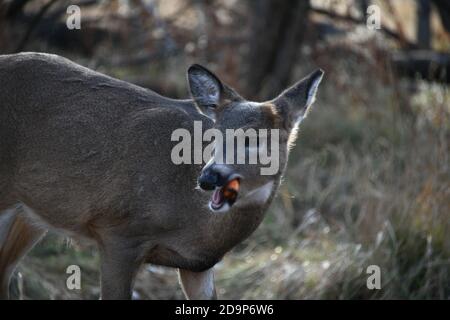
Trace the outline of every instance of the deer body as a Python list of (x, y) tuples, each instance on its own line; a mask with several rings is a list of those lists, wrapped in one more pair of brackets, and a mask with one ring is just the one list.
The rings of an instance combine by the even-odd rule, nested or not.
[[(141, 264), (146, 262), (180, 269), (180, 277), (187, 295), (192, 298), (213, 298), (215, 294), (213, 290), (211, 268), (233, 247), (251, 234), (259, 225), (280, 181), (282, 170), (271, 178), (263, 200), (232, 207), (226, 214), (212, 213), (207, 204), (210, 194), (196, 187), (198, 178), (202, 173), (202, 165), (174, 165), (170, 159), (172, 147), (171, 134), (175, 129), (184, 128), (192, 132), (194, 121), (201, 121), (204, 130), (214, 127), (214, 121), (199, 110), (199, 103), (194, 100), (175, 100), (161, 96), (149, 90), (97, 73), (58, 56), (34, 53), (0, 56), (0, 234), (0, 282), (2, 294), (6, 298), (10, 274), (22, 255), (50, 228), (95, 241), (99, 245), (102, 261), (102, 298), (129, 299), (134, 276)], [(29, 238), (17, 237), (28, 228)], [(16, 242), (16, 248), (8, 249), (7, 243)]]

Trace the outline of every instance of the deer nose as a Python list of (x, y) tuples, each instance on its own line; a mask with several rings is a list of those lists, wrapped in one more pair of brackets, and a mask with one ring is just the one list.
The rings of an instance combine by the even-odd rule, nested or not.
[(208, 169), (203, 171), (198, 180), (198, 183), (201, 189), (206, 190), (214, 190), (216, 186), (218, 181), (218, 174)]
[(217, 164), (213, 164), (204, 168), (198, 180), (198, 183), (201, 189), (206, 190), (214, 190), (218, 186), (223, 186), (228, 180), (232, 172), (231, 169), (224, 165)]

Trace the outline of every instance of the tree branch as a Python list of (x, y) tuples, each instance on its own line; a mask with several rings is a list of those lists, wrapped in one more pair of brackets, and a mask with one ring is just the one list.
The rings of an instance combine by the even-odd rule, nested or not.
[(38, 13), (33, 19), (28, 27), (28, 28), (24, 35), (20, 41), (19, 44), (14, 51), (15, 52), (19, 52), (23, 50), (28, 40), (36, 26), (45, 14), (50, 8), (53, 4), (55, 4), (57, 0), (51, 0), (45, 4)]
[[(311, 8), (312, 12), (319, 14), (324, 15), (330, 18), (347, 22), (358, 24), (365, 24), (366, 20), (363, 18), (358, 18), (348, 15), (343, 16), (334, 12), (328, 11), (324, 9), (318, 8)], [(382, 26), (380, 30), (382, 32), (386, 35), (403, 44), (408, 48), (417, 48), (417, 45), (404, 39), (404, 38), (395, 32), (384, 26)]]

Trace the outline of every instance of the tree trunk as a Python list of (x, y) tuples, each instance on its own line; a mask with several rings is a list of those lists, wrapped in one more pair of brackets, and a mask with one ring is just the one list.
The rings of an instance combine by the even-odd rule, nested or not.
[(419, 48), (424, 49), (429, 49), (431, 42), (430, 20), (431, 6), (429, 0), (419, 0), (417, 4), (417, 41)]
[(446, 0), (432, 0), (432, 1), (436, 8), (440, 16), (442, 24), (447, 31), (450, 32), (450, 1)]
[(245, 59), (246, 72), (245, 76), (246, 82), (244, 86), (247, 95), (252, 98), (267, 99), (275, 97), (283, 89), (288, 85), (291, 79), (291, 70), (307, 27), (309, 7), (309, 1), (286, 0), (282, 1), (274, 0), (259, 0), (257, 1), (249, 1), (248, 6), (251, 17), (251, 25), (248, 54)]

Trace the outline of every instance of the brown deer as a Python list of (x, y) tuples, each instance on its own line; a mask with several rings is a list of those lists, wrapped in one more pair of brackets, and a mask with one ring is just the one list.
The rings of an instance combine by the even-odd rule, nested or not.
[[(260, 223), (275, 194), (286, 166), (289, 149), (299, 123), (306, 115), (313, 101), (324, 71), (317, 70), (270, 101), (259, 103), (247, 101), (206, 69), (198, 65), (191, 66), (187, 73), (192, 100), (178, 100), (167, 98), (147, 89), (103, 75), (55, 55), (36, 53), (22, 53), (0, 56), (0, 296), (7, 299), (9, 279), (20, 259), (49, 229), (62, 231), (65, 235), (88, 239), (98, 244), (101, 258), (101, 295), (103, 299), (130, 299), (134, 277), (141, 263), (150, 263), (179, 269), (179, 276), (185, 295), (192, 299), (211, 299), (216, 297), (212, 267), (231, 249), (250, 235)], [(213, 128), (219, 130), (246, 128), (279, 130), (279, 169), (272, 175), (260, 175), (260, 164), (220, 164), (214, 156), (207, 164), (174, 164), (171, 158), (172, 150), (176, 143), (171, 134), (180, 127), (192, 133), (195, 122), (200, 122), (204, 131)], [(222, 147), (216, 144), (215, 152)]]

